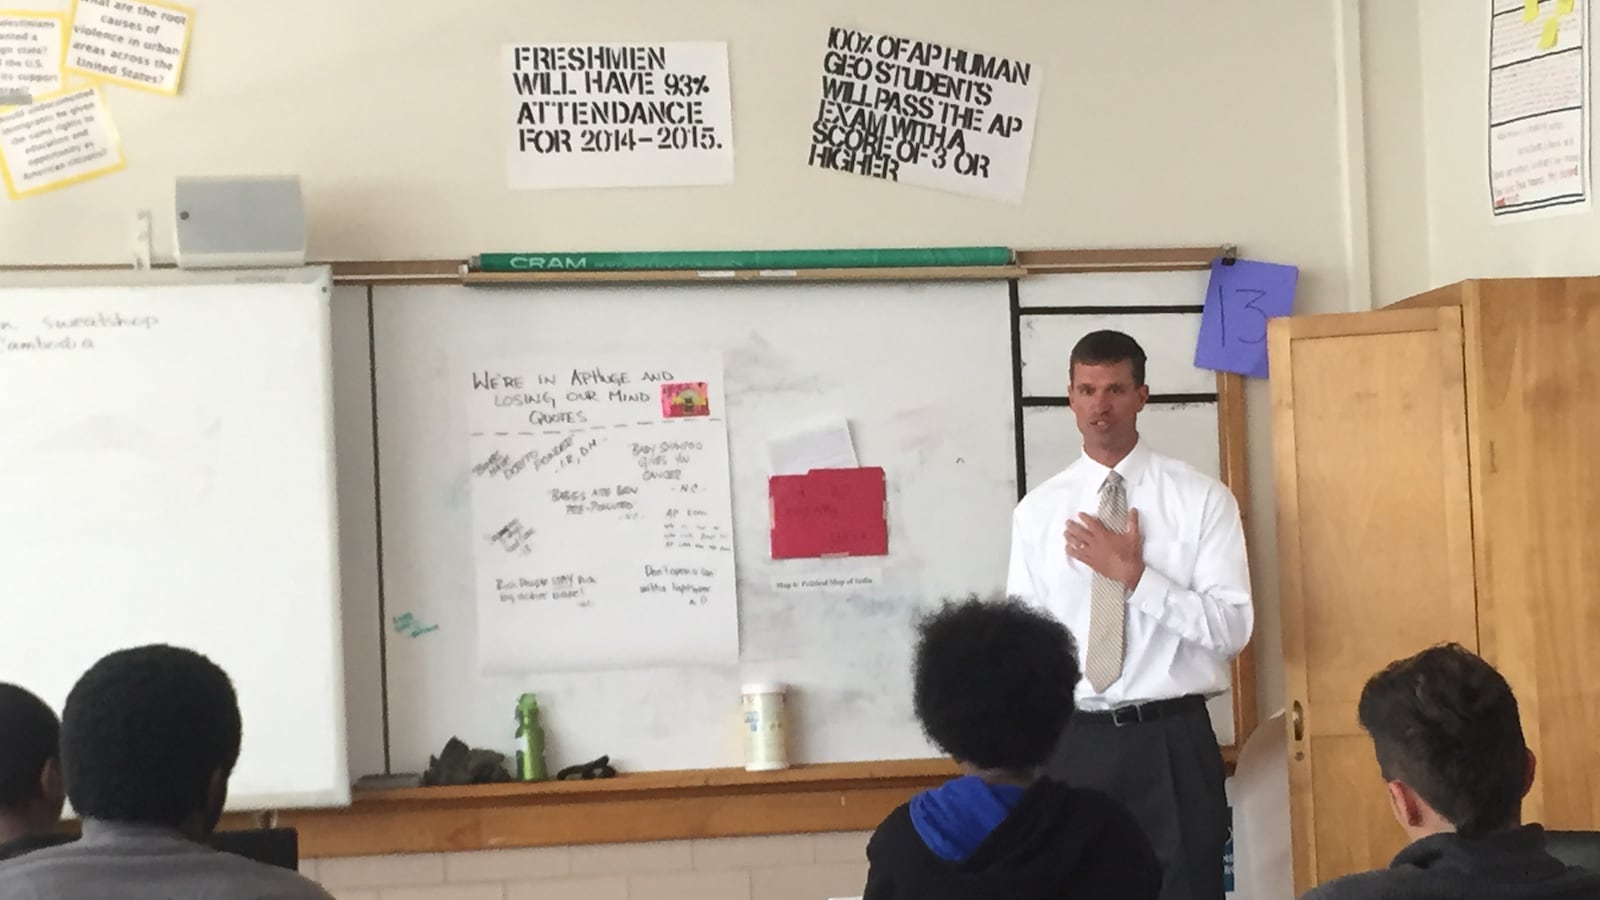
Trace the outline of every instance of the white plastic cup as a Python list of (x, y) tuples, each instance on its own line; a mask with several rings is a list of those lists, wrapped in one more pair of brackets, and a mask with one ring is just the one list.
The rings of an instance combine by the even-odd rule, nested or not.
[(745, 767), (747, 771), (770, 771), (788, 768), (786, 733), (786, 686), (778, 683), (751, 683), (742, 687), (743, 728), (745, 749)]

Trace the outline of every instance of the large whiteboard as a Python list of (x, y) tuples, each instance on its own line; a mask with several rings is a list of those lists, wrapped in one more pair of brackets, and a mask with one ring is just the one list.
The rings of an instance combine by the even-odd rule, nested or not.
[[(739, 694), (742, 681), (776, 679), (793, 685), (793, 758), (811, 762), (935, 756), (911, 714), (909, 665), (914, 618), (944, 597), (1002, 589), (1015, 489), (1007, 286), (1003, 283), (834, 285), (695, 285), (672, 287), (525, 287), (398, 286), (373, 288), (374, 343), (387, 674), (391, 766), (397, 771), (417, 771), (454, 735), (476, 746), (512, 750), (516, 697), (526, 690), (539, 694), (552, 767), (608, 754), (625, 770), (698, 768), (739, 764)], [(464, 417), (450, 373), (484, 354), (647, 350), (712, 350), (723, 356), (734, 517), (741, 648), (739, 665), (513, 677), (480, 676), (475, 660), (471, 508)], [(848, 419), (861, 463), (886, 467), (889, 485), (890, 556), (880, 561), (773, 561), (768, 557), (767, 441), (802, 423), (827, 416)], [(851, 571), (862, 565), (875, 569), (879, 584), (870, 591), (817, 596), (780, 592), (773, 581), (807, 572)], [(412, 636), (391, 626), (403, 616), (437, 629)]]
[(230, 785), (230, 810), (340, 805), (349, 799), (334, 461), (329, 272), (319, 269), (204, 275), (177, 272), (8, 274), (0, 281), (0, 594), (6, 615), (0, 634), (0, 678), (33, 689), (59, 712), (72, 685), (88, 666), (109, 651), (149, 643), (169, 643), (202, 651), (230, 674), (238, 694), (244, 725), (242, 753)]
[[(353, 616), (371, 624), (349, 630), (353, 764), (359, 772), (420, 771), (451, 736), (508, 753), (515, 749), (515, 699), (526, 690), (540, 695), (553, 767), (608, 754), (629, 771), (739, 765), (738, 700), (742, 681), (772, 678), (795, 685), (793, 758), (803, 763), (933, 756), (911, 713), (909, 671), (914, 619), (945, 596), (1000, 590), (1018, 486), (1008, 283), (728, 284), (484, 288), (453, 285), (340, 288), (335, 304), (343, 517), (382, 524), (350, 533), (347, 558), (361, 560), (362, 574), (347, 572), (346, 597)], [(710, 349), (722, 354), (726, 380), (741, 648), (737, 667), (645, 669), (555, 676), (485, 677), (477, 672), (470, 502), (464, 414), (450, 378), (464, 362), (490, 354), (651, 350)], [(848, 419), (861, 464), (885, 466), (889, 484), (890, 556), (879, 562), (775, 562), (768, 557), (767, 440), (797, 425), (837, 417)], [(1019, 283), (1019, 306), (1120, 307), (1098, 316), (1027, 317), (1019, 331), (1025, 393), (1053, 392), (1072, 342), (1087, 326), (1125, 327), (1151, 351), (1151, 382), (1161, 393), (1214, 391), (1215, 380), (1190, 366), (1195, 315), (1139, 310), (1196, 305), (1204, 298), (1204, 272), (1033, 276)], [(1211, 472), (1218, 472), (1216, 404), (1204, 402), (1153, 406), (1142, 423), (1153, 445)], [(1024, 428), (1029, 485), (1069, 463), (1080, 446), (1068, 410), (1026, 409)], [(829, 571), (877, 578), (872, 589), (807, 597), (778, 590), (774, 581)], [(1229, 695), (1210, 706), (1220, 741), (1233, 740)], [(370, 427), (377, 444), (357, 442)]]

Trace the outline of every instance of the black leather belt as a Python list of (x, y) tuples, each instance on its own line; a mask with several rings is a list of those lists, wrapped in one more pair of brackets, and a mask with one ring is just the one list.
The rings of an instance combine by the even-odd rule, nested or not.
[(1175, 698), (1122, 706), (1107, 710), (1078, 710), (1073, 713), (1072, 720), (1086, 724), (1114, 726), (1118, 727), (1150, 722), (1194, 711), (1204, 711), (1206, 701), (1202, 695), (1193, 694)]

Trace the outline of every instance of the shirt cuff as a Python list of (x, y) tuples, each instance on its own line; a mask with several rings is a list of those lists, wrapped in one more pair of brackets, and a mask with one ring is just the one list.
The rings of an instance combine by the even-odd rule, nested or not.
[(1151, 566), (1147, 564), (1139, 582), (1129, 597), (1129, 604), (1152, 618), (1161, 618), (1166, 610), (1166, 601), (1175, 585), (1171, 580)]

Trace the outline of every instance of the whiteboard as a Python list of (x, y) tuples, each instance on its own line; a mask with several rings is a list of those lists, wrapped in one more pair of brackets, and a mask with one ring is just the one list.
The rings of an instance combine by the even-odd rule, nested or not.
[(230, 786), (230, 810), (340, 805), (349, 799), (334, 461), (329, 272), (316, 269), (200, 274), (178, 272), (6, 274), (0, 284), (0, 579), (7, 617), (0, 635), (0, 679), (31, 688), (59, 712), (72, 685), (93, 662), (112, 650), (156, 642), (186, 646), (207, 655), (231, 675), (243, 715), (243, 746)]
[[(335, 304), (336, 372), (340, 414), (341, 505), (347, 522), (376, 522), (345, 539), (361, 570), (345, 574), (346, 603), (366, 624), (347, 624), (353, 760), (357, 772), (421, 771), (450, 737), (512, 753), (517, 695), (532, 690), (541, 700), (552, 768), (608, 754), (629, 771), (728, 766), (740, 764), (738, 692), (743, 681), (774, 679), (794, 684), (794, 760), (807, 763), (934, 756), (911, 714), (909, 682), (914, 620), (943, 597), (1002, 588), (1010, 519), (1018, 494), (1010, 300), (1006, 283), (700, 284), (675, 286), (386, 286), (339, 289)], [(466, 419), (450, 380), (464, 361), (491, 355), (670, 349), (718, 351), (725, 367), (741, 651), (738, 665), (513, 677), (480, 675), (477, 667)], [(1122, 327), (1147, 346), (1153, 390), (1191, 400), (1148, 407), (1140, 423), (1152, 445), (1213, 475), (1220, 473), (1217, 403), (1192, 396), (1215, 391), (1215, 377), (1192, 368), (1193, 337), (1206, 284), (1204, 271), (1035, 275), (1018, 282), (1019, 308), (1073, 307), (1068, 316), (1021, 316), (1018, 332), (1024, 393), (1051, 393), (1075, 339), (1091, 327)], [(889, 485), (890, 555), (883, 560), (775, 561), (768, 558), (767, 440), (797, 427), (846, 418), (862, 465), (883, 465)], [(1025, 485), (1031, 487), (1072, 461), (1081, 445), (1068, 408), (1023, 410)], [(776, 588), (776, 582), (828, 577), (875, 580), (872, 588), (801, 596)], [(1232, 743), (1231, 694), (1209, 704), (1219, 741)], [(365, 428), (376, 432), (376, 446), (358, 440)]]
[[(737, 731), (741, 682), (774, 679), (792, 684), (793, 760), (819, 762), (936, 756), (911, 714), (910, 667), (914, 620), (945, 597), (1003, 589), (1011, 512), (1016, 498), (1007, 284), (742, 284), (540, 287), (384, 286), (373, 289), (377, 421), (390, 747), (394, 771), (420, 771), (450, 737), (511, 753), (517, 696), (531, 690), (540, 698), (552, 768), (608, 754), (626, 771), (735, 766), (742, 761)], [(475, 659), (471, 510), (464, 419), (451, 378), (463, 361), (486, 354), (634, 350), (719, 351), (725, 374), (741, 650), (738, 665), (513, 677), (479, 675)], [(774, 561), (768, 558), (767, 441), (800, 423), (828, 417), (847, 418), (861, 464), (885, 466), (889, 485), (890, 555), (876, 560)], [(872, 590), (821, 595), (779, 592), (775, 580), (864, 570), (878, 581)], [(391, 627), (405, 616), (429, 631)]]

